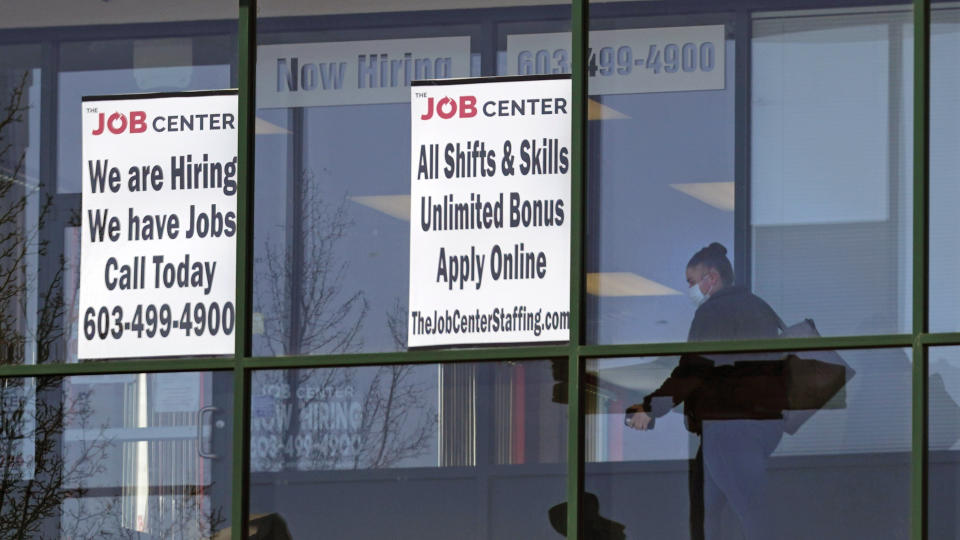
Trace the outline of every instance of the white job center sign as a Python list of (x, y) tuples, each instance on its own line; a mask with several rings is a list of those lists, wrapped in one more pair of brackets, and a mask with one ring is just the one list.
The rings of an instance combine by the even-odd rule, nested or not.
[(79, 359), (234, 353), (235, 306), (237, 154), (237, 96), (235, 91), (204, 92), (84, 98), (82, 105), (82, 227), (78, 338)]
[(569, 289), (571, 130), (571, 84), (568, 75), (415, 82), (411, 90), (412, 153), (411, 158), (411, 213), (408, 345), (412, 347), (471, 344), (566, 341), (569, 334)]

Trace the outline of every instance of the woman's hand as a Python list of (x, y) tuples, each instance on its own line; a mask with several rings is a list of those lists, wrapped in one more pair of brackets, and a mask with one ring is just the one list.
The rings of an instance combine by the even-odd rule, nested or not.
[(628, 415), (625, 419), (625, 425), (634, 429), (643, 431), (648, 430), (653, 419), (649, 414), (641, 410)]

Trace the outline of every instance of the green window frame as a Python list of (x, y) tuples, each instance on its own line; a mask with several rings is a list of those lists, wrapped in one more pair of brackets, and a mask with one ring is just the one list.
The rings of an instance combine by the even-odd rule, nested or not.
[(334, 355), (252, 357), (252, 304), (254, 187), (254, 154), (255, 82), (257, 35), (257, 0), (239, 0), (238, 60), (239, 82), (239, 167), (237, 259), (236, 291), (238, 318), (234, 358), (181, 358), (166, 360), (130, 360), (87, 363), (0, 366), (0, 377), (32, 377), (217, 370), (232, 372), (234, 381), (232, 500), (232, 539), (244, 538), (248, 516), (250, 405), (252, 371), (263, 369), (466, 362), (567, 357), (568, 361), (568, 434), (567, 461), (568, 537), (580, 539), (580, 503), (584, 482), (584, 368), (587, 358), (731, 352), (912, 347), (911, 539), (927, 539), (928, 459), (928, 353), (931, 346), (960, 345), (960, 332), (930, 334), (928, 309), (929, 156), (930, 0), (913, 0), (914, 49), (913, 182), (913, 326), (910, 334), (684, 343), (659, 343), (616, 345), (585, 345), (584, 333), (585, 276), (584, 272), (587, 96), (586, 58), (589, 20), (589, 0), (572, 0), (571, 28), (573, 55), (571, 263), (570, 296), (570, 341), (567, 345), (525, 346)]

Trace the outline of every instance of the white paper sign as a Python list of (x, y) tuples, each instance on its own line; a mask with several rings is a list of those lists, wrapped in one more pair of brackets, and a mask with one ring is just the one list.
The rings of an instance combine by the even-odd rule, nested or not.
[(237, 149), (237, 97), (235, 91), (87, 98), (82, 103), (82, 212), (78, 339), (79, 359), (220, 354), (234, 353), (235, 308)]
[(200, 408), (201, 380), (202, 374), (197, 372), (190, 372), (186, 373), (157, 373), (153, 375), (154, 385), (153, 399), (154, 405), (153, 412), (158, 413), (181, 412), (197, 412)]
[(408, 345), (412, 347), (444, 345), (566, 341), (569, 335), (569, 253), (570, 247), (571, 87), (569, 77), (494, 78), (488, 81), (415, 85), (411, 90), (412, 155), (411, 160), (411, 213)]
[[(590, 50), (588, 55), (589, 93), (593, 95), (642, 93), (724, 89), (725, 34), (723, 25), (704, 26), (693, 26), (591, 31), (589, 35)], [(558, 73), (569, 73), (571, 69), (571, 38), (569, 33), (509, 35), (507, 39), (507, 62), (508, 74), (515, 75)]]
[(451, 37), (266, 45), (258, 46), (257, 107), (265, 108), (391, 103), (403, 103), (409, 99), (409, 86), (413, 80), (455, 78), (470, 76), (470, 37)]

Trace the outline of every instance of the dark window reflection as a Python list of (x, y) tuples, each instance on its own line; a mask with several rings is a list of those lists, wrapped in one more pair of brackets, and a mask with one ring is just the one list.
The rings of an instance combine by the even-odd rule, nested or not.
[(41, 90), (40, 47), (22, 46), (2, 46), (0, 55), (6, 59), (0, 63), (0, 254), (0, 364), (34, 363), (55, 360), (63, 353), (62, 339), (65, 332), (58, 324), (68, 307), (62, 290), (65, 267), (64, 261), (48, 256), (47, 236), (57, 221), (56, 210), (45, 198), (40, 177), (40, 120), (39, 109)]
[[(666, 537), (764, 539), (768, 538), (873, 537), (895, 531), (907, 534), (906, 508), (877, 519), (830, 519), (831, 503), (843, 508), (854, 501), (845, 499), (863, 486), (883, 485), (885, 489), (872, 506), (907, 502), (908, 497), (912, 363), (906, 353), (895, 348), (864, 351), (818, 351), (705, 354), (684, 354), (678, 359), (614, 359), (591, 362), (586, 381), (592, 398), (587, 406), (587, 458), (598, 463), (587, 477), (587, 490), (597, 494), (597, 524), (601, 519), (621, 522), (630, 538), (655, 530)], [(738, 286), (724, 246), (713, 243), (692, 254), (685, 271), (689, 297), (696, 306), (688, 335), (689, 341), (818, 337), (816, 323), (808, 319), (788, 325), (763, 299)], [(639, 498), (660, 511), (642, 521), (620, 510), (631, 501), (629, 485), (642, 484), (645, 492), (672, 491), (672, 504), (658, 498)], [(795, 521), (795, 516), (824, 515), (816, 520)]]
[(960, 92), (960, 69), (956, 60), (960, 55), (960, 8), (941, 4), (931, 11), (930, 52), (930, 105), (929, 134), (930, 140), (930, 224), (929, 311), (931, 332), (952, 332), (960, 328), (960, 320), (956, 308), (960, 299), (960, 286), (952, 276), (954, 270), (960, 262), (960, 252), (957, 248), (957, 233), (960, 229), (960, 216), (955, 210), (960, 202), (960, 154), (956, 151), (960, 144), (960, 101), (956, 100)]
[(98, 41), (49, 42), (49, 47), (32, 44), (0, 46), (0, 255), (0, 363), (27, 364), (76, 361), (77, 309), (80, 232), (80, 130), (81, 99), (84, 95), (229, 88), (236, 40), (229, 37), (229, 23), (209, 28), (220, 36), (199, 36), (157, 39), (140, 32), (139, 38)]
[[(587, 405), (587, 491), (597, 495), (599, 516), (625, 525), (626, 538), (899, 538), (908, 536), (912, 365), (908, 351), (898, 349), (836, 351), (846, 367), (812, 373), (809, 368), (822, 368), (814, 360), (832, 365), (834, 351), (809, 351), (650, 358), (605, 359), (589, 362), (587, 380), (590, 399)], [(816, 380), (830, 379), (840, 373), (843, 385), (818, 396), (796, 391), (820, 387)], [(952, 396), (931, 387), (931, 399), (943, 411), (958, 407)], [(940, 444), (956, 445), (957, 435), (939, 427), (930, 436)], [(863, 504), (866, 491), (870, 491), (869, 504)]]
[(956, 510), (960, 498), (960, 417), (960, 347), (938, 347), (929, 349), (930, 366), (929, 371), (929, 455), (928, 514), (930, 538), (957, 538), (960, 534), (960, 522)]
[(319, 530), (333, 538), (449, 538), (451, 534), (473, 538), (535, 538), (552, 536), (549, 509), (565, 500), (566, 405), (554, 401), (553, 361), (404, 365), (256, 372), (253, 381), (251, 437), (251, 515), (281, 520), (293, 538), (310, 538)]
[(0, 389), (0, 535), (4, 538), (163, 538), (206, 539), (229, 526), (231, 487), (231, 375), (198, 371), (193, 373), (137, 374), (3, 380)]
[[(646, 17), (645, 7), (601, 3), (591, 13), (591, 32), (600, 37), (611, 31), (641, 33), (652, 28), (725, 24), (725, 86), (713, 90), (651, 92), (626, 86), (611, 90), (600, 76), (591, 79), (590, 98), (602, 106), (589, 122), (586, 266), (588, 342), (600, 344), (683, 341), (687, 335), (689, 313), (680, 273), (693, 248), (716, 240), (729, 248), (739, 284), (763, 298), (787, 321), (814, 317), (823, 335), (874, 335), (909, 331), (911, 318), (911, 155), (912, 15), (905, 5), (874, 13), (836, 8), (813, 13), (763, 12), (754, 4), (748, 26), (708, 11), (661, 16), (662, 6)], [(950, 264), (942, 265), (943, 294), (933, 296), (930, 304), (946, 314), (955, 295), (948, 283)], [(941, 199), (931, 203), (948, 209), (955, 198), (951, 182), (943, 182)], [(949, 141), (950, 107), (944, 106), (937, 132)], [(931, 77), (941, 86), (930, 95), (950, 95), (951, 77)], [(933, 154), (948, 166), (956, 153), (949, 144)], [(950, 262), (948, 234), (934, 257)], [(941, 48), (953, 46), (949, 38), (939, 37)]]
[[(410, 121), (409, 90), (400, 77), (390, 89), (390, 97), (371, 97), (369, 78), (360, 86), (354, 81), (317, 99), (286, 93), (258, 93), (254, 302), (254, 352), (259, 355), (334, 354), (344, 352), (384, 352), (406, 350), (410, 211)], [(569, 5), (523, 8), (460, 4), (457, 9), (428, 11), (421, 15), (373, 12), (341, 19), (329, 17), (329, 6), (294, 6), (274, 1), (262, 3), (263, 31), (258, 35), (263, 73), (276, 73), (277, 65), (265, 59), (272, 48), (283, 44), (294, 50), (348, 51), (343, 58), (351, 64), (378, 51), (394, 63), (413, 40), (421, 41), (428, 57), (451, 57), (452, 77), (514, 75), (521, 70), (507, 53), (511, 37), (525, 36), (539, 48), (569, 48)], [(383, 10), (418, 9), (416, 4), (384, 4)], [(459, 50), (451, 50), (450, 42), (466, 44)]]

